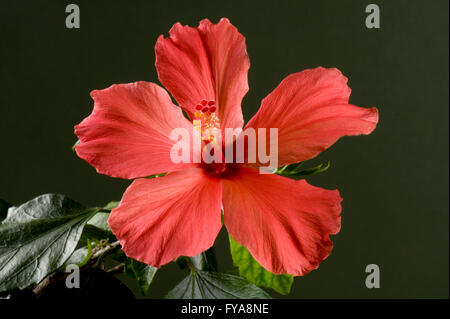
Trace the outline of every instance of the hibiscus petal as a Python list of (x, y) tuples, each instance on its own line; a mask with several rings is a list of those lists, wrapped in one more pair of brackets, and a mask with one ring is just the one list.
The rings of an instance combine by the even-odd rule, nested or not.
[(341, 136), (350, 135), (370, 134), (376, 127), (378, 120), (378, 112), (376, 108), (363, 108), (348, 104), (351, 89), (347, 86), (347, 78), (337, 69), (320, 68), (306, 70), (286, 77), (275, 90), (264, 99), (258, 112), (249, 122), (246, 127), (259, 128), (278, 128), (278, 150), (279, 166), (304, 161), (312, 158), (335, 143)]
[(169, 37), (160, 36), (155, 47), (157, 72), (161, 82), (172, 94), (177, 101), (186, 111), (191, 118), (197, 104), (203, 100), (216, 102), (217, 113), (223, 127), (235, 128), (243, 126), (243, 118), (241, 110), (241, 102), (248, 89), (247, 75), (250, 63), (246, 50), (245, 39), (229, 21), (224, 18), (218, 24), (213, 24), (207, 19), (201, 21), (199, 27), (195, 28), (187, 26), (183, 26), (179, 23), (175, 24), (169, 32)]
[(329, 255), (332, 249), (332, 243), (328, 235), (338, 233), (340, 229), (341, 198), (337, 190), (331, 191), (312, 186), (303, 180), (297, 181), (273, 174), (265, 175), (260, 175), (258, 171), (250, 168), (242, 168), (240, 172), (228, 179), (222, 180), (223, 196), (224, 222), (231, 236), (242, 245), (246, 247), (255, 259), (266, 269), (276, 274), (291, 274), (297, 276), (305, 275), (310, 271), (317, 268), (320, 262)]
[(113, 232), (119, 240), (126, 255), (137, 260), (156, 267), (166, 264), (180, 256), (194, 256), (206, 250), (212, 246), (221, 226), (221, 185), (218, 179), (211, 178), (198, 168), (194, 168), (175, 172), (162, 177), (151, 179), (139, 179), (134, 181), (125, 192), (119, 206), (113, 210), (108, 220), (109, 225)]
[(94, 109), (91, 114), (75, 127), (75, 133), (82, 142), (76, 148), (77, 155), (96, 168), (98, 172), (114, 177), (128, 178), (128, 179), (172, 171), (186, 167), (186, 165), (173, 163), (170, 158), (170, 151), (175, 142), (170, 140), (170, 133), (173, 128), (184, 128), (191, 132), (192, 124), (184, 117), (180, 108), (172, 104), (170, 97), (164, 89), (153, 83), (145, 82), (136, 82), (136, 83), (113, 85), (106, 89), (93, 91), (91, 95), (94, 101)]

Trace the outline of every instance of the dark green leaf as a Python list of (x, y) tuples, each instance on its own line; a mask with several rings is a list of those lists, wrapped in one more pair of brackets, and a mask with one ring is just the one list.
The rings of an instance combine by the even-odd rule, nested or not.
[(44, 194), (46, 195), (41, 195), (25, 203), (18, 207), (9, 208), (7, 217), (3, 222), (3, 224), (8, 223), (16, 223), (32, 221), (36, 219), (51, 218), (57, 218), (64, 216), (75, 214), (85, 209), (82, 205), (63, 195), (57, 194)]
[(85, 208), (78, 203), (62, 195), (54, 194), (46, 194), (38, 197), (20, 206), (9, 209), (7, 217), (0, 226), (0, 291), (16, 288), (23, 289), (31, 284), (40, 282), (45, 276), (61, 267), (72, 254), (76, 247), (85, 224), (98, 210)]
[(141, 292), (144, 296), (148, 294), (149, 287), (158, 269), (149, 265), (142, 263), (131, 258), (127, 258), (125, 261), (125, 273), (132, 278), (136, 279), (140, 288)]
[(125, 262), (126, 259), (128, 258), (123, 251), (124, 250), (118, 249), (120, 250), (115, 251), (107, 256), (109, 257), (109, 258), (120, 263)]
[(82, 234), (82, 241), (86, 241), (89, 239), (98, 239), (96, 240), (108, 239), (110, 243), (117, 240), (113, 234), (107, 222), (109, 217), (109, 213), (99, 212), (92, 217), (87, 223)]
[(193, 271), (172, 290), (168, 294), (165, 298), (172, 299), (266, 299), (270, 297), (265, 291), (250, 283), (243, 278), (228, 274), (203, 271)]
[(110, 232), (104, 230), (92, 225), (86, 224), (83, 231), (81, 238), (81, 241), (85, 242), (90, 239), (98, 240), (108, 239), (109, 242), (113, 242), (117, 240), (116, 239), (114, 235)]
[(214, 247), (211, 247), (211, 248), (205, 251), (200, 254), (193, 257), (189, 257), (194, 267), (199, 270), (210, 271), (218, 271), (218, 268)]
[(117, 207), (120, 203), (119, 201), (112, 201), (110, 202), (105, 206), (104, 207), (105, 210), (111, 210)]
[(270, 288), (282, 294), (289, 294), (293, 280), (293, 276), (288, 274), (282, 275), (276, 275), (266, 270), (253, 258), (246, 248), (238, 243), (229, 235), (231, 253), (234, 265), (238, 267), (240, 276), (244, 277), (252, 283), (258, 286)]
[(183, 270), (188, 266), (187, 262), (186, 257), (180, 257), (175, 260), (177, 261), (175, 261), (179, 268)]
[(111, 232), (111, 230), (107, 222), (107, 221), (109, 217), (109, 213), (100, 212), (96, 214), (86, 223), (89, 225), (91, 225), (103, 230), (107, 232)]

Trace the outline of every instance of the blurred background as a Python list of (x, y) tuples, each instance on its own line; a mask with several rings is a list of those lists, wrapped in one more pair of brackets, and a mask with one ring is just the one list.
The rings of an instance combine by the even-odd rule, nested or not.
[[(159, 83), (154, 66), (154, 45), (159, 34), (166, 34), (175, 22), (196, 26), (203, 17), (215, 22), (227, 16), (245, 37), (251, 64), (249, 75), (250, 90), (243, 101), (243, 111), (246, 122), (258, 109), (261, 101), (288, 74), (319, 66), (339, 68), (348, 78), (352, 92), (350, 103), (360, 106), (377, 106), (380, 113), (379, 125), (371, 136), (344, 138), (312, 161), (310, 165), (331, 161), (331, 167), (326, 173), (308, 178), (310, 184), (331, 189), (338, 188), (343, 198), (342, 231), (333, 238), (335, 247), (331, 255), (314, 271), (304, 277), (296, 278), (289, 298), (448, 298), (449, 268), (449, 186), (448, 1), (299, 1), (233, 1), (65, 1), (1, 1), (0, 6), (0, 197), (16, 206), (40, 194), (52, 192), (62, 193), (86, 205), (98, 206), (119, 199), (130, 182), (101, 175), (72, 152), (71, 147), (77, 139), (72, 128), (92, 112), (93, 103), (88, 93), (94, 89), (103, 89), (113, 84), (143, 80)], [(172, 263), (156, 274), (149, 296), (154, 298), (163, 296), (186, 275)], [(233, 267), (224, 228), (215, 244), (221, 271)], [(381, 271), (381, 288), (369, 289), (365, 287), (366, 264), (378, 264)], [(370, 3), (378, 3), (381, 13), (381, 29), (367, 29), (365, 8)], [(80, 6), (81, 29), (67, 29), (65, 8), (70, 2)], [(284, 297), (272, 292), (277, 299)]]

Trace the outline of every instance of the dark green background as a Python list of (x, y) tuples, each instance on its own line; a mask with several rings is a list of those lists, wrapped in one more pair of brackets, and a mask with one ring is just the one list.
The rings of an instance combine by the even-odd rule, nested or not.
[[(334, 239), (335, 249), (319, 269), (304, 277), (296, 278), (290, 298), (389, 298), (448, 297), (449, 252), (448, 221), (449, 206), (448, 193), (449, 136), (448, 123), (448, 1), (167, 1), (75, 1), (81, 8), (81, 29), (65, 29), (65, 1), (0, 1), (0, 82), (1, 86), (0, 103), (0, 196), (15, 205), (47, 192), (63, 193), (87, 205), (100, 205), (112, 200), (118, 200), (130, 182), (97, 174), (93, 168), (72, 153), (71, 146), (76, 140), (72, 128), (91, 112), (93, 104), (89, 95), (90, 90), (104, 88), (112, 84), (144, 80), (158, 82), (154, 65), (154, 44), (159, 34), (166, 34), (175, 21), (194, 26), (205, 16), (215, 22), (227, 16), (246, 38), (251, 64), (249, 75), (250, 90), (242, 104), (246, 121), (257, 111), (261, 100), (288, 74), (317, 66), (338, 67), (348, 78), (352, 90), (351, 103), (361, 106), (377, 106), (380, 112), (379, 124), (373, 135), (343, 139), (312, 162), (317, 163), (331, 160), (332, 168), (325, 174), (308, 178), (309, 182), (317, 186), (340, 189), (343, 199), (342, 230)], [(185, 275), (173, 265), (157, 274), (151, 296), (161, 296)], [(365, 6), (373, 2), (381, 7), (381, 29), (366, 29), (365, 24)], [(372, 262), (381, 267), (381, 288), (370, 290), (365, 287), (365, 266)], [(216, 244), (220, 264), (223, 270), (231, 265), (225, 234), (222, 232)]]

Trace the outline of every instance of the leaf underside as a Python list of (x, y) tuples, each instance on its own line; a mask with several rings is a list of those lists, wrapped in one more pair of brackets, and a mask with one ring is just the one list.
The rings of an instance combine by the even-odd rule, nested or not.
[(149, 265), (142, 263), (131, 258), (127, 258), (125, 261), (125, 272), (128, 276), (137, 280), (141, 292), (145, 297), (148, 293), (149, 288), (158, 269)]
[(8, 216), (0, 225), (0, 291), (9, 290), (15, 288), (23, 289), (34, 283), (39, 283), (43, 278), (63, 265), (66, 260), (71, 256), (77, 245), (86, 222), (96, 213), (98, 209), (88, 209), (62, 195), (54, 194), (46, 194), (38, 197), (18, 207), (11, 207), (8, 212)]
[(264, 299), (271, 298), (265, 291), (257, 287), (243, 278), (228, 274), (204, 271), (193, 271), (172, 290), (168, 294), (165, 298), (172, 299)]

